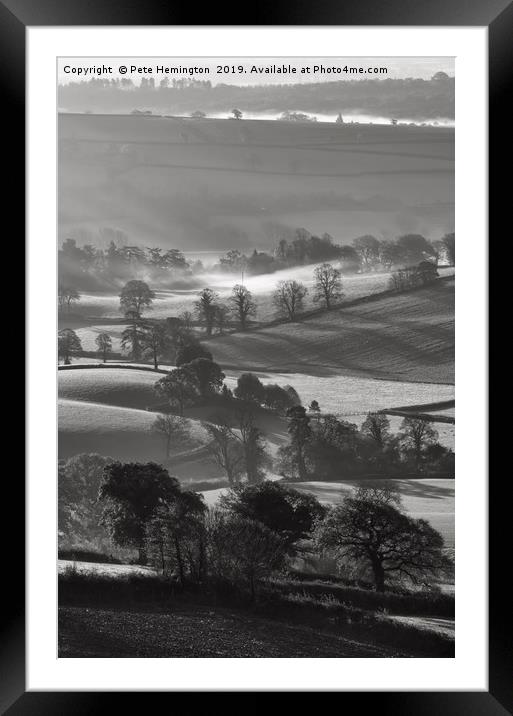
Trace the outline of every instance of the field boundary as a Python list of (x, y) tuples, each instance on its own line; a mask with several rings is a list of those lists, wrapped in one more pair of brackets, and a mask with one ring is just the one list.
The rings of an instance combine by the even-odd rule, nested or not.
[(110, 363), (106, 364), (102, 363), (91, 363), (89, 364), (61, 365), (57, 365), (58, 370), (105, 369), (123, 369), (144, 371), (154, 373), (167, 375), (170, 371), (162, 369), (156, 369), (150, 366), (139, 365), (133, 365), (122, 363)]

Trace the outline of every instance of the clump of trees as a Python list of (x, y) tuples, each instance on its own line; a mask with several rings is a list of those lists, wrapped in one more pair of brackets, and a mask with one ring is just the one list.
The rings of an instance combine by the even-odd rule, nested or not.
[[(224, 495), (215, 509), (208, 509), (200, 495), (184, 489), (164, 468), (153, 463), (123, 463), (108, 461), (103, 466), (95, 510), (116, 545), (130, 546), (138, 550), (140, 563), (151, 564), (183, 586), (191, 582), (203, 587), (229, 585), (248, 593), (252, 601), (257, 598), (259, 587), (270, 577), (286, 567), (289, 559), (305, 551), (335, 557), (343, 569), (347, 564), (356, 565), (371, 576), (376, 590), (382, 593), (389, 586), (404, 580), (417, 584), (428, 584), (451, 568), (452, 563), (445, 553), (443, 537), (424, 520), (414, 519), (402, 512), (400, 498), (384, 483), (375, 483), (350, 491), (339, 505), (328, 507), (321, 505), (316, 498), (282, 484), (266, 480), (256, 484), (236, 485)], [(98, 475), (100, 464), (93, 467)]]
[(399, 269), (391, 274), (389, 281), (389, 289), (399, 292), (409, 290), (416, 287), (428, 285), (436, 280), (439, 276), (436, 265), (430, 261), (423, 261), (416, 266)]
[(315, 526), (317, 521), (324, 517), (326, 510), (315, 497), (298, 491), (294, 489), (266, 479), (258, 485), (244, 485), (229, 491), (220, 500), (220, 506), (239, 516), (260, 522), (279, 535), (285, 542), (289, 554), (294, 554), (300, 541), (308, 538)]
[(151, 519), (156, 515), (157, 509), (176, 500), (180, 492), (180, 484), (176, 478), (170, 476), (162, 466), (155, 463), (130, 463), (112, 462), (105, 466), (98, 494), (99, 500), (104, 503), (103, 515), (102, 519), (114, 543), (121, 546), (133, 546), (138, 550), (140, 564), (146, 563), (146, 529)]
[[(113, 281), (141, 280), (145, 277), (150, 277), (153, 281), (167, 284), (171, 281), (193, 276), (202, 267), (189, 264), (180, 250), (176, 249), (163, 250), (159, 247), (144, 248), (136, 245), (130, 245), (128, 236), (120, 229), (102, 228), (97, 236), (85, 229), (78, 229), (74, 232), (75, 236), (64, 239), (58, 254), (60, 283), (59, 300), (59, 307), (68, 310), (71, 304), (80, 299), (79, 290), (91, 290), (110, 287)], [(67, 300), (70, 292), (78, 294), (78, 299), (72, 295), (70, 305)], [(82, 245), (77, 244), (82, 239)]]
[(331, 414), (320, 414), (317, 405), (307, 411), (300, 405), (287, 410), (289, 442), (280, 448), (278, 455), (277, 469), (286, 479), (301, 481), (312, 479), (329, 481), (351, 478), (356, 476), (391, 475), (399, 476), (414, 473), (437, 474), (454, 474), (454, 452), (438, 443), (438, 435), (431, 422), (418, 417), (407, 417), (402, 421), (399, 434), (391, 434), (389, 418), (383, 413), (369, 412), (360, 428)]
[(299, 396), (295, 390), (290, 386), (280, 386), (276, 384), (263, 384), (256, 374), (248, 373), (242, 373), (237, 380), (237, 385), (234, 391), (234, 396), (240, 400), (260, 406), (264, 406), (279, 413), (284, 413), (289, 408), (301, 403)]
[(266, 469), (270, 467), (272, 461), (265, 448), (264, 436), (256, 423), (254, 410), (249, 405), (228, 405), (220, 414), (212, 416), (210, 421), (214, 427), (206, 426), (212, 440), (208, 447), (211, 454), (216, 462), (225, 472), (230, 485), (239, 484), (243, 478), (250, 484), (257, 484), (264, 479)]
[(239, 273), (243, 270), (251, 275), (270, 273), (292, 267), (317, 263), (322, 264), (339, 261), (339, 269), (345, 273), (390, 271), (394, 268), (400, 269), (428, 261), (436, 266), (441, 262), (451, 265), (455, 264), (454, 233), (448, 233), (440, 239), (430, 241), (420, 234), (404, 234), (393, 240), (381, 239), (369, 234), (357, 237), (349, 244), (342, 245), (335, 243), (333, 237), (326, 233), (321, 236), (314, 235), (304, 228), (294, 228), (275, 222), (267, 222), (263, 227), (268, 238), (275, 243), (274, 251), (270, 253), (255, 251), (247, 256), (237, 249), (230, 250), (220, 259), (217, 270)]

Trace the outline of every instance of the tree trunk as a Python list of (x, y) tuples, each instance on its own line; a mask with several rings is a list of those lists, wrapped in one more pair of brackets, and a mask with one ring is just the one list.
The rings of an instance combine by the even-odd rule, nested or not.
[(157, 354), (154, 354), (154, 369), (157, 370), (158, 368), (158, 358)]
[(185, 579), (184, 574), (184, 569), (180, 546), (178, 538), (175, 535), (175, 550), (178, 567), (180, 583), (183, 588)]
[(146, 565), (147, 559), (147, 554), (146, 549), (144, 544), (140, 544), (138, 548), (138, 551), (139, 555), (138, 560), (140, 565)]
[(381, 561), (377, 560), (372, 560), (372, 566), (374, 577), (376, 591), (382, 593), (385, 591), (385, 573)]
[(162, 574), (164, 574), (165, 570), (165, 561), (163, 545), (162, 541), (161, 540), (159, 545), (161, 561), (162, 570)]

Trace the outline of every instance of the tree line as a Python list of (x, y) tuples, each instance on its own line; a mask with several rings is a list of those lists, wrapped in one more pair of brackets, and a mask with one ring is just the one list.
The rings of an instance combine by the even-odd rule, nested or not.
[[(452, 567), (445, 553), (443, 537), (424, 520), (411, 518), (403, 512), (399, 496), (385, 483), (370, 483), (347, 494), (337, 506), (324, 506), (314, 497), (285, 484), (266, 480), (256, 485), (243, 485), (225, 492), (216, 507), (208, 508), (200, 494), (184, 489), (177, 479), (156, 463), (123, 463), (94, 455), (80, 455), (59, 464), (59, 529), (61, 536), (69, 532), (73, 521), (82, 525), (85, 538), (99, 528), (116, 547), (136, 549), (138, 563), (151, 565), (179, 585), (193, 584), (202, 589), (221, 586), (244, 590), (254, 599), (265, 580), (285, 570), (295, 556), (303, 554), (334, 557), (342, 572), (352, 572), (357, 567), (379, 593), (405, 579), (416, 584), (428, 584)], [(87, 489), (81, 488), (87, 476)]]
[[(451, 265), (455, 265), (455, 233), (448, 233), (439, 239), (430, 242), (420, 234), (405, 234), (394, 240), (380, 240), (371, 235), (359, 236), (347, 245), (338, 245), (328, 233), (317, 237), (304, 228), (293, 228), (270, 221), (263, 227), (268, 240), (276, 244), (271, 252), (254, 250), (248, 255), (237, 249), (230, 249), (213, 268), (214, 271), (252, 275), (262, 275), (297, 266), (336, 261), (343, 273), (384, 271), (413, 266), (427, 260), (437, 265), (442, 261)], [(67, 290), (90, 290), (109, 281), (143, 277), (161, 283), (169, 283), (181, 279), (200, 275), (206, 271), (201, 261), (188, 262), (181, 250), (129, 245), (127, 236), (121, 230), (101, 229), (102, 240), (108, 241), (107, 248), (96, 247), (92, 241), (92, 236), (85, 230), (85, 243), (80, 247), (74, 237), (65, 239), (59, 251), (59, 284)]]
[(247, 255), (237, 249), (231, 249), (220, 260), (216, 268), (220, 271), (239, 273), (244, 271), (251, 275), (266, 274), (292, 267), (331, 261), (338, 261), (341, 269), (344, 273), (364, 273), (374, 271), (390, 271), (397, 267), (413, 266), (427, 259), (436, 265), (442, 261), (451, 265), (455, 265), (455, 232), (445, 234), (441, 238), (431, 241), (419, 234), (404, 234), (393, 240), (379, 239), (372, 235), (364, 235), (356, 238), (349, 244), (337, 244), (329, 234), (325, 233), (321, 236), (314, 235), (304, 228), (292, 228), (281, 223), (268, 222), (264, 227), (268, 239), (275, 242), (275, 249), (271, 252), (253, 250), (251, 254)]
[[(357, 477), (390, 476), (400, 477), (408, 474), (454, 475), (454, 452), (439, 442), (438, 433), (429, 420), (413, 416), (403, 418), (397, 435), (391, 432), (389, 418), (382, 412), (370, 411), (360, 427), (329, 413), (323, 413), (318, 401), (314, 400), (305, 409), (294, 387), (263, 383), (252, 373), (242, 373), (233, 392), (224, 383), (224, 373), (212, 359), (197, 358), (169, 372), (155, 384), (155, 391), (174, 414), (163, 413), (156, 418), (153, 427), (165, 440), (166, 459), (170, 458), (171, 445), (182, 441), (188, 434), (187, 424), (183, 421), (184, 409), (196, 405), (209, 405), (213, 412), (204, 426), (209, 436), (208, 452), (225, 476), (230, 486), (259, 483), (272, 468), (287, 481), (306, 481), (311, 480), (332, 481)], [(259, 424), (258, 416), (266, 417), (263, 409), (284, 417), (287, 422), (288, 442), (280, 447), (274, 464), (266, 449), (266, 436)]]
[[(157, 370), (162, 360), (174, 361), (178, 365), (186, 348), (197, 357), (208, 357), (209, 352), (201, 346), (193, 331), (196, 324), (204, 328), (207, 338), (216, 331), (221, 335), (229, 326), (245, 332), (249, 327), (251, 320), (256, 317), (258, 305), (250, 290), (242, 284), (235, 284), (227, 301), (221, 301), (219, 295), (212, 289), (207, 287), (200, 291), (194, 304), (194, 313), (186, 310), (178, 316), (160, 320), (143, 317), (143, 311), (151, 309), (155, 295), (146, 282), (138, 280), (131, 280), (125, 284), (120, 294), (120, 308), (128, 323), (121, 336), (121, 346), (134, 362), (149, 358)], [(305, 309), (305, 300), (310, 291), (304, 283), (296, 280), (277, 281), (272, 296), (272, 302), (278, 319), (294, 322)], [(343, 298), (341, 271), (329, 263), (324, 263), (314, 269), (312, 296), (313, 302), (328, 310), (340, 303)], [(415, 266), (397, 270), (391, 274), (388, 285), (390, 290), (403, 291), (430, 284), (439, 276), (435, 263), (425, 260)], [(58, 331), (58, 352), (65, 365), (70, 364), (73, 356), (79, 355), (83, 350), (80, 338), (73, 329), (65, 328)], [(70, 313), (82, 297), (77, 290), (59, 285), (58, 300), (60, 310)], [(97, 352), (105, 363), (112, 352), (112, 337), (106, 332), (102, 332), (95, 337)]]
[[(141, 78), (141, 84), (135, 84), (131, 79), (99, 77), (58, 85), (59, 105), (71, 111), (129, 111), (135, 106), (146, 106), (168, 113), (171, 105), (175, 113), (190, 112), (199, 108), (205, 111), (226, 112), (231, 106), (241, 107), (248, 111), (261, 111), (263, 107), (273, 107), (278, 113), (297, 107), (306, 112), (333, 113), (348, 112), (352, 109), (362, 113), (383, 116), (417, 118), (421, 119), (445, 117), (454, 117), (454, 78), (438, 72), (430, 79), (407, 78), (395, 79), (336, 80), (322, 83), (236, 86), (225, 83), (211, 84), (209, 79), (202, 80), (186, 76), (172, 78), (147, 76)], [(344, 100), (341, 107), (341, 96)]]

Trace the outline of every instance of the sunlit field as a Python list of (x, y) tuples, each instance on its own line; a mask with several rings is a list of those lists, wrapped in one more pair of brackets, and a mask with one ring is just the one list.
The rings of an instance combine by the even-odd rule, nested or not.
[[(399, 406), (433, 403), (454, 399), (454, 387), (450, 385), (364, 379), (344, 376), (318, 377), (301, 374), (274, 373), (256, 372), (263, 383), (276, 383), (283, 386), (290, 385), (295, 388), (306, 407), (313, 400), (318, 400), (323, 413), (331, 413), (360, 426), (368, 411), (388, 409)], [(139, 414), (147, 408), (153, 409), (161, 402), (152, 387), (161, 376), (150, 371), (108, 367), (59, 371), (59, 397), (65, 401), (81, 401), (113, 407), (119, 407), (136, 409), (135, 425), (151, 422)], [(436, 422), (432, 424), (439, 433), (440, 442), (448, 447), (454, 447), (454, 425)], [(286, 438), (286, 423), (274, 421), (272, 426), (261, 426), (267, 434), (271, 430), (272, 441), (280, 443)], [(90, 429), (94, 429), (93, 415), (97, 414), (101, 425), (106, 421), (105, 413), (98, 408), (96, 413), (91, 409), (85, 413), (81, 413)], [(187, 412), (196, 419), (207, 420), (212, 412), (212, 408), (191, 409)], [(225, 382), (231, 389), (235, 388), (240, 371), (227, 370)], [(403, 418), (398, 416), (389, 416), (392, 432), (398, 432)], [(125, 414), (119, 413), (120, 418), (128, 419)], [(153, 453), (153, 443), (148, 449)]]
[[(213, 272), (191, 278), (192, 288), (176, 290), (166, 290), (160, 287), (155, 290), (156, 296), (153, 305), (146, 315), (153, 318), (164, 318), (178, 315), (185, 310), (193, 312), (198, 292), (206, 286), (215, 290), (221, 300), (227, 301), (235, 284), (241, 282), (242, 276), (238, 274), (224, 274)], [(319, 304), (312, 302), (313, 294), (314, 271), (317, 265), (311, 265), (292, 268), (260, 276), (244, 276), (243, 283), (252, 293), (258, 304), (258, 310), (255, 318), (257, 322), (267, 322), (277, 318), (276, 310), (272, 302), (272, 293), (279, 280), (297, 280), (305, 284), (309, 290), (305, 305), (306, 309), (318, 308)], [(123, 316), (119, 309), (119, 289), (112, 293), (82, 293), (80, 302), (74, 306), (73, 311), (76, 316), (89, 322), (99, 318), (106, 322), (110, 318), (120, 320)], [(343, 276), (343, 285), (344, 301), (350, 301), (387, 290), (390, 277), (390, 272), (376, 272), (378, 273), (350, 274)], [(97, 327), (89, 326), (81, 329), (81, 338), (85, 337), (89, 328), (94, 332), (102, 330), (120, 332), (122, 326), (103, 324)], [(453, 275), (455, 269), (440, 267), (439, 272), (440, 277)], [(73, 317), (68, 317), (64, 314), (61, 318), (63, 323), (73, 324)], [(95, 350), (95, 345), (92, 345), (85, 350)]]
[(236, 333), (211, 339), (205, 343), (222, 366), (241, 370), (298, 372), (314, 375), (346, 375), (417, 382), (454, 383), (454, 281), (447, 280), (413, 292), (391, 295), (305, 319), (299, 322), (267, 327), (244, 334)]

